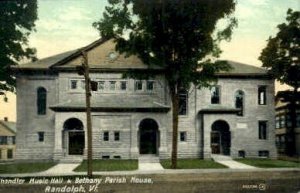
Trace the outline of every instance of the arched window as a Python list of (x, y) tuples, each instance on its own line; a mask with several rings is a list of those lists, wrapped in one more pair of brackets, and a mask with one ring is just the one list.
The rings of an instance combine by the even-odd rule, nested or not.
[(46, 113), (47, 96), (47, 92), (45, 88), (41, 87), (40, 86), (37, 90), (37, 114), (40, 115), (45, 115)]
[(244, 114), (244, 92), (240, 90), (238, 90), (237, 92), (236, 90), (235, 97), (235, 106), (237, 109), (241, 109), (240, 110), (237, 115), (239, 116), (243, 116)]
[(179, 115), (187, 115), (188, 105), (188, 94), (186, 90), (180, 90), (179, 93)]

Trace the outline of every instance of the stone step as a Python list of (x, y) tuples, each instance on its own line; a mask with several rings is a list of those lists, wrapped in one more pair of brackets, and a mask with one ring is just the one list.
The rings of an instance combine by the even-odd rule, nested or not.
[(68, 156), (66, 157), (65, 157), (59, 160), (61, 161), (58, 162), (63, 163), (80, 163), (84, 160), (83, 159), (82, 157), (72, 156)]
[(140, 164), (141, 163), (159, 163), (160, 161), (158, 156), (154, 155), (142, 155), (138, 158)]

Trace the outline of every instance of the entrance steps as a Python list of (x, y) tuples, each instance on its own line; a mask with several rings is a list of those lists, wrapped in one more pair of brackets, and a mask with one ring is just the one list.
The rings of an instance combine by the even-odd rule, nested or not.
[(144, 155), (140, 155), (138, 161), (138, 170), (143, 171), (150, 171), (163, 170), (163, 168), (160, 163), (159, 158), (157, 155), (153, 154), (148, 154)]
[(138, 159), (139, 163), (159, 163), (160, 161), (159, 162), (159, 157), (157, 155), (153, 154), (147, 154), (143, 155), (140, 155)]
[(81, 156), (65, 156), (67, 157), (62, 157), (64, 158), (60, 159), (59, 163), (81, 163), (83, 161), (83, 157)]

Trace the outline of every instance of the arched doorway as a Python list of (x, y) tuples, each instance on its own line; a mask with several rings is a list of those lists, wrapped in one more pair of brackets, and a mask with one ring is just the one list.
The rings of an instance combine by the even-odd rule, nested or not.
[(83, 124), (79, 119), (75, 118), (71, 118), (67, 120), (66, 120), (63, 126), (64, 129), (63, 132), (64, 148), (67, 149), (68, 155), (83, 155), (83, 153), (85, 145), (85, 139), (83, 127)]
[(230, 155), (231, 137), (230, 128), (227, 122), (222, 120), (217, 120), (219, 121), (215, 121), (212, 125), (211, 138), (211, 146), (212, 152), (213, 154), (217, 154)]
[(158, 152), (159, 140), (159, 136), (158, 125), (156, 121), (152, 119), (146, 119), (142, 120), (139, 126), (139, 148), (140, 154), (157, 154)]

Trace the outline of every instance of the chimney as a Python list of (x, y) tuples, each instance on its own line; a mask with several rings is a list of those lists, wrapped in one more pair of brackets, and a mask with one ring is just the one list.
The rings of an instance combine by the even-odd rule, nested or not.
[(8, 122), (8, 117), (4, 117), (4, 121), (7, 122)]

